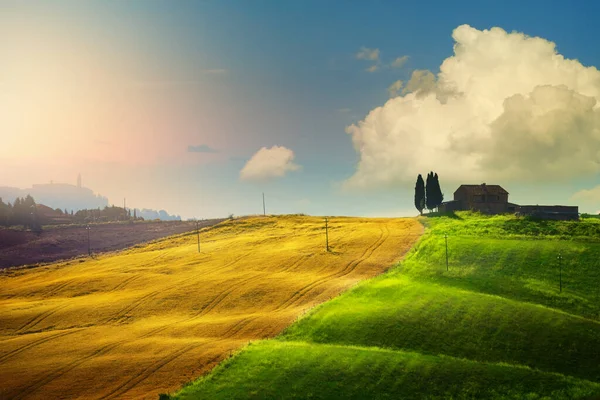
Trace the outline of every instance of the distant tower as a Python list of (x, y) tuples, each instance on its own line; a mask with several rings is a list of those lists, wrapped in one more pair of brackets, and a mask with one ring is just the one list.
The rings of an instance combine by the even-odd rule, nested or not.
[(82, 187), (82, 181), (81, 174), (78, 174), (77, 181), (77, 187), (80, 188)]

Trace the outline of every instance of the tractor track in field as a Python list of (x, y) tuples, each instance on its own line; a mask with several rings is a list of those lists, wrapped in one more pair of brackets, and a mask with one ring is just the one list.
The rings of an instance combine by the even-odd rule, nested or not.
[[(139, 337), (139, 339), (145, 338), (161, 332), (168, 328), (181, 323), (191, 321), (205, 315), (214, 309), (220, 304), (234, 291), (236, 286), (240, 286), (245, 283), (259, 279), (263, 277), (262, 275), (255, 275), (244, 280), (235, 282), (217, 296), (206, 306), (198, 313), (189, 317), (180, 320), (160, 327), (148, 332), (145, 334)], [(301, 257), (288, 266), (284, 270), (301, 265), (304, 261), (310, 257), (310, 255), (306, 255)]]
[(149, 367), (143, 370), (140, 374), (133, 377), (123, 383), (106, 395), (100, 398), (103, 399), (111, 399), (121, 395), (129, 391), (163, 367), (182, 355), (200, 346), (200, 344), (189, 344), (178, 350), (172, 353), (168, 356), (153, 364)]
[(67, 332), (63, 332), (50, 336), (49, 336), (35, 340), (25, 345), (11, 351), (0, 356), (0, 362), (4, 362), (9, 359), (29, 349), (45, 343), (52, 340), (78, 332), (82, 329), (77, 329)]
[[(304, 292), (296, 299), (298, 293), (294, 294), (291, 298), (276, 306), (273, 311), (289, 308), (291, 304), (303, 297), (315, 287), (321, 283), (327, 281), (333, 277), (341, 277), (349, 274), (363, 261), (371, 256), (385, 241), (389, 236), (389, 229), (384, 225), (386, 233), (382, 230), (380, 235), (376, 242), (364, 251), (358, 261), (353, 261), (345, 266), (343, 270), (319, 279), (299, 290)], [(260, 274), (241, 281), (237, 281), (217, 296), (205, 307), (197, 314), (151, 331), (139, 337), (144, 338), (163, 331), (172, 326), (180, 323), (190, 321), (202, 317), (217, 307), (234, 291), (236, 286), (240, 286), (246, 283), (262, 278)], [(300, 257), (288, 266), (283, 268), (282, 271), (286, 271), (292, 268), (296, 268), (312, 256), (309, 254)], [(242, 256), (230, 263), (231, 266), (244, 257)]]
[(55, 295), (55, 294), (59, 292), (73, 282), (71, 280), (67, 280), (67, 281), (57, 286), (53, 287), (48, 291), (44, 293), (43, 292), (43, 297), (51, 297)]
[(49, 317), (53, 315), (57, 312), (62, 310), (69, 306), (69, 304), (65, 304), (60, 306), (53, 308), (37, 315), (29, 320), (23, 325), (16, 330), (15, 333), (20, 333), (27, 329), (29, 329), (35, 326)]
[[(64, 375), (80, 365), (95, 357), (104, 355), (121, 345), (128, 342), (145, 337), (150, 336), (148, 333), (132, 340), (123, 340), (106, 345), (86, 356), (70, 363), (58, 369), (42, 378), (15, 395), (15, 397), (10, 397), (16, 400), (21, 399), (35, 392), (52, 381)], [(180, 351), (172, 355), (145, 371), (143, 378), (136, 380), (135, 384), (126, 390), (128, 391), (140, 382), (144, 380), (163, 366), (172, 361), (184, 353), (202, 345), (207, 344), (207, 342), (187, 345), (184, 351)], [(258, 317), (249, 317), (239, 321), (231, 327), (220, 337), (212, 342), (222, 341), (230, 338)], [(15, 356), (18, 350), (24, 351), (28, 349), (27, 345), (12, 352)], [(48, 340), (71, 333), (60, 334), (46, 339)], [(41, 340), (32, 345), (42, 344)], [(126, 393), (124, 392), (116, 394), (115, 395)]]
[[(199, 359), (198, 371), (205, 371), (248, 340), (270, 337), (278, 332), (296, 308), (325, 298), (330, 291), (337, 293), (356, 278), (377, 273), (376, 260), (389, 260), (392, 252), (390, 245), (390, 227), (397, 225), (377, 221), (358, 234), (351, 234), (349, 251), (341, 253), (343, 257), (333, 257), (315, 244), (313, 229), (299, 233), (292, 229), (279, 234), (265, 232), (268, 237), (241, 230), (221, 245), (216, 245), (197, 255), (188, 242), (176, 244), (180, 249), (166, 247), (149, 256), (138, 256), (133, 252), (130, 259), (116, 259), (114, 264), (98, 265), (104, 269), (84, 269), (93, 279), (82, 280), (83, 274), (69, 275), (57, 273), (47, 280), (55, 284), (43, 294), (44, 286), (37, 286), (37, 295), (56, 298), (38, 304), (49, 308), (31, 318), (23, 308), (13, 326), (20, 326), (11, 337), (21, 338), (13, 346), (20, 346), (0, 356), (0, 363), (10, 360), (10, 367), (40, 354), (56, 357), (55, 346), (67, 346), (81, 334), (90, 321), (77, 319), (75, 304), (60, 291), (66, 290), (74, 296), (91, 293), (106, 294), (112, 305), (85, 316), (94, 320), (99, 332), (112, 332), (116, 329), (128, 329), (120, 334), (86, 343), (34, 370), (12, 384), (11, 392), (3, 392), (8, 398), (21, 399), (38, 396), (42, 397), (53, 391), (63, 396), (86, 397), (84, 391), (95, 398), (110, 399), (148, 395), (158, 384), (172, 387), (183, 367)], [(95, 393), (90, 386), (67, 388), (68, 382), (74, 379), (95, 379), (87, 373), (102, 369), (112, 384), (103, 386)], [(114, 362), (141, 348), (148, 349), (141, 352), (139, 361), (131, 360), (124, 370), (131, 371), (127, 375), (119, 374), (119, 370), (105, 372), (107, 362)], [(69, 317), (71, 328), (58, 330), (50, 326), (51, 322)], [(38, 337), (24, 344), (25, 333)], [(290, 236), (299, 236), (298, 243), (289, 242)], [(50, 327), (40, 338), (37, 332), (45, 327)], [(264, 295), (264, 290), (275, 290), (278, 294)]]
[[(277, 306), (275, 310), (288, 308), (321, 283), (334, 277), (341, 277), (350, 273), (362, 262), (369, 258), (385, 241), (390, 234), (386, 226), (387, 236), (382, 232), (376, 242), (367, 248), (358, 260), (347, 264), (343, 270), (319, 279), (304, 287), (290, 298)], [(129, 340), (123, 340), (102, 347), (85, 357), (70, 363), (29, 386), (14, 398), (19, 399), (35, 392), (40, 388), (89, 360), (95, 357), (104, 355)], [(132, 389), (160, 369), (185, 353), (206, 343), (189, 344), (143, 371), (137, 376), (127, 381), (102, 398), (109, 399), (121, 395)], [(260, 274), (234, 283), (216, 297), (196, 315), (159, 328), (151, 331), (139, 337), (139, 339), (151, 336), (164, 330), (173, 325), (195, 319), (205, 315), (217, 307), (238, 287), (248, 282), (262, 278)], [(120, 312), (111, 321), (122, 317), (140, 306), (143, 302), (169, 290), (180, 287), (178, 283), (164, 289), (146, 294)], [(249, 317), (242, 319), (229, 328), (217, 341), (228, 340), (259, 317)], [(68, 332), (45, 338), (24, 346), (4, 356), (6, 358), (48, 341), (72, 333)], [(310, 255), (300, 257), (288, 266), (284, 267), (283, 271), (295, 268), (303, 263)], [(39, 316), (30, 321), (20, 329), (32, 323), (35, 325), (59, 310), (54, 308), (48, 312), (39, 320), (35, 321)], [(219, 270), (225, 269), (235, 264), (248, 255), (243, 255), (222, 266)], [(118, 290), (137, 277), (131, 277), (114, 287), (111, 291)], [(70, 282), (66, 282), (62, 287), (66, 286)]]
[[(123, 320), (126, 316), (129, 313), (141, 306), (143, 302), (154, 299), (159, 295), (173, 290), (177, 288), (184, 289), (181, 285), (181, 282), (179, 282), (174, 284), (153, 292), (149, 293), (134, 301), (117, 313), (117, 315), (111, 317), (103, 322), (102, 324), (109, 324), (113, 322), (118, 322)], [(217, 269), (210, 271), (211, 274), (219, 271), (229, 267), (235, 264), (248, 255), (246, 254), (235, 258), (233, 261), (229, 262)], [(189, 286), (196, 286), (197, 284), (187, 285)], [(236, 284), (244, 283), (246, 281), (243, 281)], [(211, 310), (214, 306), (210, 308)]]
[(147, 300), (150, 300), (167, 291), (180, 285), (176, 284), (170, 286), (166, 288), (148, 293), (139, 298), (132, 302), (122, 309), (115, 315), (114, 315), (100, 324), (105, 325), (110, 324), (114, 322), (118, 323), (124, 320), (128, 314), (140, 306)]
[(226, 289), (214, 298), (203, 308), (197, 313), (193, 315), (160, 327), (146, 333), (138, 338), (139, 339), (145, 338), (154, 335), (163, 331), (168, 328), (178, 324), (194, 320), (203, 316), (207, 314), (215, 308), (225, 300), (235, 289), (235, 287), (248, 282), (254, 280), (261, 278), (261, 276), (253, 276), (248, 278), (241, 281), (237, 281), (231, 285)]
[(138, 280), (141, 276), (140, 274), (136, 274), (126, 279), (120, 283), (118, 284), (109, 291), (106, 293), (109, 293), (117, 291), (122, 289), (127, 285), (132, 282)]
[(178, 350), (170, 354), (156, 363), (145, 369), (137, 375), (129, 379), (107, 394), (101, 397), (100, 399), (106, 400), (114, 398), (127, 392), (133, 389), (140, 383), (148, 378), (169, 363), (186, 353), (192, 350), (207, 344), (220, 342), (231, 338), (252, 322), (259, 317), (248, 317), (239, 321), (231, 327), (222, 335), (217, 339), (206, 342), (189, 344)]
[(330, 280), (331, 279), (335, 279), (343, 277), (353, 272), (358, 265), (366, 260), (386, 241), (389, 236), (389, 230), (385, 224), (385, 231), (382, 229), (379, 237), (372, 245), (367, 248), (357, 260), (354, 260), (347, 264), (341, 271), (325, 276), (314, 281), (300, 289), (281, 306), (275, 310), (290, 308), (295, 304), (312, 290), (321, 284)]
[(48, 374), (46, 374), (40, 379), (28, 386), (14, 397), (10, 398), (17, 400), (22, 399), (38, 390), (42, 387), (54, 380), (62, 376), (80, 365), (93, 358), (107, 353), (121, 344), (127, 342), (127, 340), (122, 340), (117, 342), (106, 345), (98, 349), (84, 357), (71, 362), (60, 368)]

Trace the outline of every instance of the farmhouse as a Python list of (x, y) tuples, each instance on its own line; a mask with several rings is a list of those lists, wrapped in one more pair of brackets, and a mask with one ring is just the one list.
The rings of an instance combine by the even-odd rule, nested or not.
[(524, 215), (546, 219), (569, 220), (577, 220), (579, 215), (577, 206), (543, 205), (520, 205), (508, 202), (508, 197), (509, 193), (499, 185), (489, 185), (483, 183), (478, 185), (470, 184), (462, 184), (454, 193), (454, 200), (442, 203), (439, 207), (439, 212), (449, 212), (465, 210), (472, 210), (487, 214), (515, 213), (519, 215)]

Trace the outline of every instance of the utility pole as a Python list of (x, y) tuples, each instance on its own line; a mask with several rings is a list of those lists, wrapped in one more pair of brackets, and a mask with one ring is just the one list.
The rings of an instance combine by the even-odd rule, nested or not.
[(449, 271), (448, 264), (448, 244), (447, 240), (448, 236), (446, 232), (444, 236), (445, 238), (445, 245), (446, 259), (446, 263), (447, 271)]
[(559, 263), (559, 292), (562, 292), (562, 256), (560, 252), (559, 253), (558, 257)]
[(199, 222), (200, 221), (196, 220), (197, 239), (198, 252), (200, 253), (200, 243), (199, 226)]
[(325, 220), (326, 236), (326, 251), (329, 252), (328, 239), (328, 219), (326, 216)]
[(88, 239), (88, 254), (91, 258), (91, 248), (90, 235), (90, 231), (91, 229), (89, 225), (86, 226), (86, 227)]
[(265, 200), (264, 192), (262, 193), (263, 203), (263, 216), (266, 216)]

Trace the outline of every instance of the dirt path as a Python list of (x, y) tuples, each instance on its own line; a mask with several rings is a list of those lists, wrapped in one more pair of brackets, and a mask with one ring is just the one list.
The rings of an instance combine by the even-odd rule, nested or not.
[(338, 294), (362, 279), (381, 273), (404, 255), (422, 233), (422, 226), (414, 219), (331, 218), (329, 233), (331, 252), (325, 252), (322, 218), (290, 217), (255, 218), (227, 222), (201, 234), (202, 252), (198, 255), (195, 235), (187, 235), (154, 243), (143, 247), (80, 262), (61, 263), (29, 270), (6, 271), (0, 278), (0, 398), (22, 399), (75, 398), (97, 399), (138, 398), (156, 399), (159, 393), (172, 391), (208, 370), (248, 341), (274, 336), (309, 308)]

